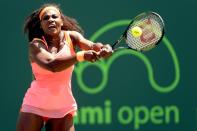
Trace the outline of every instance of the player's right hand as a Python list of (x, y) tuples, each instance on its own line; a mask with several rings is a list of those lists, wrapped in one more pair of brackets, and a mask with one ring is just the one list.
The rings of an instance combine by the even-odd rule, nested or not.
[(99, 58), (99, 56), (97, 52), (93, 50), (89, 50), (84, 52), (84, 57), (85, 61), (94, 62), (98, 60)]

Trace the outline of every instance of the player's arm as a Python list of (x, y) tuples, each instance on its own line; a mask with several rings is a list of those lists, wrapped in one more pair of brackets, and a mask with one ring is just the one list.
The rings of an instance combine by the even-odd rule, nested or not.
[(69, 34), (73, 42), (82, 50), (93, 50), (99, 52), (102, 48), (104, 45), (101, 43), (95, 43), (85, 38), (79, 33), (75, 31), (69, 31)]
[[(58, 56), (47, 51), (47, 50), (45, 46), (42, 42), (43, 41), (37, 41), (37, 40), (30, 43), (29, 46), (30, 59), (35, 62), (42, 67), (50, 71), (54, 72), (58, 72), (63, 70), (69, 67), (78, 62), (77, 55), (78, 54), (74, 55), (63, 57)], [(97, 60), (96, 52), (92, 51), (85, 51), (83, 55), (84, 59), (84, 60), (88, 61), (93, 62), (96, 60)]]
[(100, 58), (101, 57), (106, 58), (110, 56), (112, 56), (110, 55), (114, 52), (113, 51), (110, 45), (109, 44), (95, 43), (85, 38), (79, 33), (75, 31), (70, 31), (69, 34), (73, 42), (75, 42), (75, 44), (76, 44), (83, 50), (93, 50), (97, 52), (98, 52)]

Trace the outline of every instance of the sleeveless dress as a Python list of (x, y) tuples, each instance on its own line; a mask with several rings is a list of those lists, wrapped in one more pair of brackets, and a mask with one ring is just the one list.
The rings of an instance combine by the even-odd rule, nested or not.
[[(59, 72), (54, 72), (56, 73), (47, 70), (41, 67), (36, 63), (32, 61), (31, 65), (33, 74), (34, 74), (35, 80), (33, 80), (24, 97), (22, 105), (21, 112), (27, 112), (36, 114), (44, 117), (55, 118), (60, 118), (70, 113), (70, 114), (75, 115), (77, 110), (77, 105), (72, 93), (71, 85), (71, 81), (72, 73), (74, 69), (74, 65), (64, 70)], [(69, 33), (65, 31), (65, 43), (63, 47), (56, 55), (59, 56), (63, 56), (65, 57), (70, 56), (75, 54), (75, 53), (72, 42), (68, 34)], [(37, 39), (37, 38), (34, 40), (39, 40), (43, 41), (47, 48), (48, 48), (47, 44), (45, 40)]]

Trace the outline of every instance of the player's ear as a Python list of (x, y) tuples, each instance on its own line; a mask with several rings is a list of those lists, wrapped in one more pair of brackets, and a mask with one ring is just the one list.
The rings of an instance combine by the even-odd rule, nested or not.
[(63, 25), (63, 20), (61, 18), (61, 23), (60, 23), (62, 27)]
[(60, 25), (63, 26), (63, 17), (60, 13)]

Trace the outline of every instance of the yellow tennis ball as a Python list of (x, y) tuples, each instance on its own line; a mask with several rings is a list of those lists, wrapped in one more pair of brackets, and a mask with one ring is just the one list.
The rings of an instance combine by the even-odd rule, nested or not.
[(142, 34), (142, 29), (140, 27), (136, 26), (131, 29), (131, 34), (135, 37), (140, 37)]

